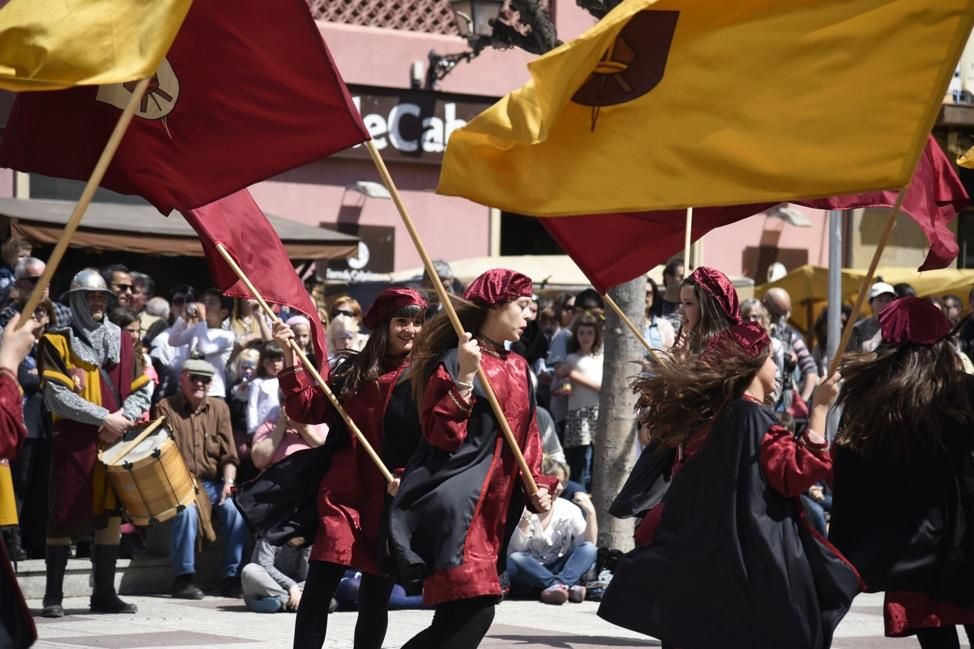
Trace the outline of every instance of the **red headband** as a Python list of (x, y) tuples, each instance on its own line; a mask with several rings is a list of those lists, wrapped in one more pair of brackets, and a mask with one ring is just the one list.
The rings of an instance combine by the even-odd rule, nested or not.
[(506, 269), (494, 269), (486, 272), (476, 278), (468, 287), (463, 298), (481, 306), (493, 306), (514, 301), (522, 297), (531, 297), (533, 293), (533, 283), (530, 278), (518, 272)]
[(901, 344), (931, 345), (943, 339), (950, 333), (952, 326), (948, 318), (937, 308), (927, 300), (915, 297), (906, 297), (895, 300), (885, 307), (878, 315), (883, 341), (888, 343)]
[(363, 324), (370, 330), (375, 329), (380, 323), (391, 318), (394, 313), (407, 306), (418, 306), (425, 311), (428, 305), (426, 301), (420, 293), (413, 289), (401, 287), (390, 287), (379, 294), (363, 317)]
[(719, 307), (731, 324), (739, 324), (741, 321), (738, 296), (732, 283), (727, 276), (718, 270), (708, 267), (698, 267), (687, 279), (717, 302)]
[(764, 327), (754, 322), (747, 322), (732, 326), (719, 334), (713, 339), (708, 347), (708, 352), (722, 352), (727, 350), (734, 345), (749, 358), (756, 359), (764, 355), (767, 351), (771, 343), (770, 337)]

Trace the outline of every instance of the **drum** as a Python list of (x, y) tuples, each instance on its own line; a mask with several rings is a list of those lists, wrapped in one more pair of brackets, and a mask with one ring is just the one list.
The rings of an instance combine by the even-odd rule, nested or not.
[(132, 523), (141, 527), (170, 519), (196, 501), (197, 486), (175, 444), (163, 417), (147, 425), (134, 430), (135, 436), (130, 439), (123, 439), (99, 453), (99, 458), (105, 466), (108, 479)]

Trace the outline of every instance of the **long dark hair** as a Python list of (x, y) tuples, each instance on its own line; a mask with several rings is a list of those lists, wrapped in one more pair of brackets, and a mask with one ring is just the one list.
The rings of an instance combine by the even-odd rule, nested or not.
[(844, 382), (838, 401), (843, 408), (842, 422), (836, 441), (866, 457), (879, 452), (895, 457), (901, 457), (921, 448), (929, 453), (941, 446), (940, 438), (946, 421), (951, 420), (970, 425), (974, 420), (967, 388), (967, 379), (951, 340), (947, 338), (930, 346), (912, 345), (882, 345), (874, 352), (849, 355), (840, 367)]
[(369, 338), (361, 351), (347, 349), (338, 352), (335, 369), (332, 373), (334, 383), (339, 389), (339, 398), (354, 396), (361, 387), (378, 380), (386, 368), (388, 336), (388, 323), (395, 318), (407, 318), (421, 321), (425, 316), (424, 310), (419, 305), (409, 305), (395, 311), (391, 316), (370, 332)]
[[(421, 405), (427, 382), (435, 370), (437, 361), (443, 352), (458, 345), (459, 339), (445, 311), (442, 311), (425, 324), (422, 335), (414, 345), (411, 354), (412, 392), (415, 403)], [(486, 319), (488, 309), (451, 294), (450, 298), (464, 330), (476, 336)]]
[(700, 353), (714, 337), (732, 326), (731, 322), (715, 300), (706, 291), (702, 290), (688, 277), (683, 282), (681, 286), (692, 286), (697, 300), (700, 311), (700, 320), (696, 328), (691, 331), (685, 331), (682, 322), (676, 336), (677, 346), (682, 347), (695, 354)]
[(725, 405), (741, 397), (767, 359), (767, 352), (758, 358), (748, 357), (736, 344), (728, 343), (718, 349), (696, 357), (686, 349), (669, 352), (657, 352), (654, 359), (644, 363), (644, 373), (632, 379), (630, 385), (638, 395), (636, 409), (641, 419), (649, 422), (652, 437), (666, 447), (676, 447), (686, 442), (715, 419)]

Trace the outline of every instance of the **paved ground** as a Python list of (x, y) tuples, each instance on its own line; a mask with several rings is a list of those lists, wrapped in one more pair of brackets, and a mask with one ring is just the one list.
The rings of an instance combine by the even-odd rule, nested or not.
[[(249, 613), (240, 600), (211, 597), (195, 602), (159, 597), (125, 597), (139, 606), (139, 614), (132, 616), (103, 616), (87, 614), (87, 599), (77, 598), (64, 600), (68, 615), (60, 620), (37, 619), (40, 637), (36, 647), (41, 649), (98, 647), (114, 649), (170, 647), (248, 649), (289, 648), (294, 614), (281, 613), (272, 615)], [(555, 607), (533, 602), (509, 601), (501, 605), (484, 647), (516, 647), (520, 649), (617, 649), (658, 646), (657, 641), (614, 627), (596, 617), (594, 603), (571, 604)], [(838, 649), (903, 649), (917, 646), (914, 640), (884, 640), (880, 596), (862, 595), (839, 628), (833, 646)], [(415, 633), (427, 625), (431, 615), (428, 611), (392, 612), (385, 647), (399, 647)], [(336, 613), (330, 618), (327, 648), (350, 649), (355, 613)], [(32, 599), (31, 606), (39, 608), (40, 602)]]

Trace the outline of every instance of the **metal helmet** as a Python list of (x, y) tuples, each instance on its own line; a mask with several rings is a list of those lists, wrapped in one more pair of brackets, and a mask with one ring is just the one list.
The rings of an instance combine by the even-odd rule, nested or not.
[(62, 299), (76, 292), (101, 292), (110, 297), (114, 297), (114, 295), (108, 288), (104, 279), (96, 269), (90, 268), (85, 268), (77, 273), (72, 280), (68, 291), (63, 294)]

